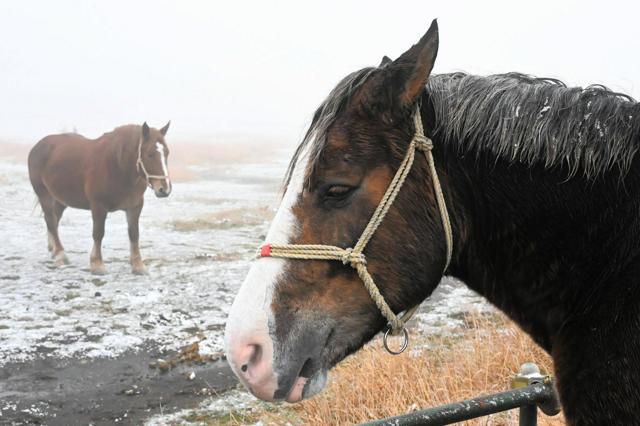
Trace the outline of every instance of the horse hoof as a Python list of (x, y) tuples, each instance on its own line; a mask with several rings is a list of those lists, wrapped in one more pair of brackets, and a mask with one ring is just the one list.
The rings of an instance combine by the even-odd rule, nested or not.
[(139, 267), (132, 267), (132, 273), (135, 275), (148, 275), (148, 271), (147, 271), (146, 267), (142, 266), (137, 266)]
[(100, 266), (91, 266), (91, 273), (94, 275), (104, 275), (106, 274), (106, 270), (104, 266), (102, 265), (98, 265)]
[(62, 252), (55, 255), (53, 257), (54, 262), (57, 267), (61, 267), (70, 264), (69, 260), (64, 252)]

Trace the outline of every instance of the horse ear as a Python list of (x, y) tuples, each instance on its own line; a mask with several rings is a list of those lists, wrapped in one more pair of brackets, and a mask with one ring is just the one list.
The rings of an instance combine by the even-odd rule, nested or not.
[(401, 107), (406, 107), (414, 104), (418, 97), (424, 89), (425, 85), (434, 65), (437, 54), (439, 41), (438, 28), (437, 20), (433, 20), (430, 27), (423, 37), (414, 45), (391, 64), (387, 66), (394, 90), (398, 93), (398, 100)]
[(150, 133), (150, 129), (148, 125), (145, 120), (142, 126), (142, 132), (143, 140), (148, 140), (149, 138)]
[(160, 133), (164, 136), (166, 136), (166, 134), (170, 126), (171, 122), (170, 119), (167, 124), (162, 128), (160, 129)]
[(389, 57), (385, 55), (382, 59), (380, 65), (379, 64), (378, 68), (381, 68), (393, 62)]

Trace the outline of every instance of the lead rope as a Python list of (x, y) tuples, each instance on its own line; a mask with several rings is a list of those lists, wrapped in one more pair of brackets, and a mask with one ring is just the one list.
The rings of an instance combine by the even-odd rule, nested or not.
[[(387, 351), (393, 354), (398, 354), (404, 351), (408, 345), (408, 334), (405, 325), (416, 311), (419, 305), (412, 307), (399, 316), (394, 313), (383, 297), (366, 267), (367, 262), (363, 251), (388, 212), (396, 198), (410, 171), (414, 162), (416, 149), (423, 152), (426, 158), (431, 176), (444, 231), (446, 243), (446, 260), (443, 270), (443, 274), (450, 264), (453, 248), (452, 230), (446, 204), (432, 155), (433, 144), (431, 140), (425, 136), (419, 109), (414, 114), (415, 133), (410, 143), (406, 154), (384, 195), (359, 239), (353, 248), (344, 249), (338, 246), (314, 244), (266, 244), (260, 248), (259, 257), (270, 257), (311, 260), (336, 260), (355, 269), (376, 305), (388, 322), (383, 341)], [(387, 343), (387, 337), (390, 331), (394, 335), (402, 333), (405, 337), (401, 348), (397, 351), (391, 350)]]

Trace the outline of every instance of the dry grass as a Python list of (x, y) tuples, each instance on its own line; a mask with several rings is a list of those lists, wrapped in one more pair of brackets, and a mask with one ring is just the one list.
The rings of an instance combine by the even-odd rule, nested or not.
[[(387, 355), (381, 348), (380, 341), (376, 341), (342, 363), (332, 373), (332, 380), (325, 392), (299, 405), (284, 405), (274, 411), (265, 411), (234, 422), (232, 415), (230, 424), (261, 420), (263, 424), (288, 424), (341, 425), (358, 423), (378, 418), (407, 413), (413, 410), (445, 404), (480, 395), (502, 391), (508, 389), (513, 375), (524, 362), (536, 362), (543, 372), (552, 372), (552, 360), (530, 338), (502, 315), (483, 316), (473, 315), (467, 318), (469, 328), (459, 337), (433, 337), (423, 341), (423, 349), (410, 351), (398, 356)], [(517, 424), (517, 410), (468, 422), (469, 425), (508, 425)], [(539, 425), (565, 425), (562, 416), (548, 417), (539, 412)], [(413, 335), (413, 343), (421, 338)]]

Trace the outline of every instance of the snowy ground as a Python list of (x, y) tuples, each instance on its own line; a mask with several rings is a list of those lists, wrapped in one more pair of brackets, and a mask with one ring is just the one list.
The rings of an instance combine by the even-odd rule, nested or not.
[[(92, 244), (90, 212), (66, 209), (60, 227), (60, 235), (71, 262), (66, 268), (55, 268), (47, 253), (45, 226), (39, 207), (34, 208), (35, 197), (30, 186), (25, 162), (3, 156), (0, 150), (0, 190), (3, 195), (0, 206), (0, 365), (46, 358), (77, 360), (92, 358), (113, 358), (132, 350), (142, 350), (151, 346), (160, 350), (176, 350), (194, 341), (200, 341), (201, 353), (216, 353), (222, 350), (222, 339), (225, 318), (235, 293), (249, 267), (253, 254), (264, 237), (274, 210), (280, 183), (288, 158), (260, 163), (190, 164), (188, 180), (174, 182), (173, 192), (168, 199), (157, 199), (148, 191), (141, 220), (141, 249), (149, 272), (149, 276), (135, 276), (130, 273), (126, 221), (123, 213), (114, 213), (108, 218), (103, 252), (108, 273), (104, 276), (92, 276), (88, 270), (88, 254)], [(455, 327), (470, 307), (486, 306), (481, 298), (455, 282), (447, 279), (432, 298), (424, 304), (413, 325), (427, 333)], [(233, 392), (229, 397), (206, 402), (207, 406), (224, 407), (244, 398)], [(153, 419), (160, 424), (169, 419)]]
[(267, 228), (284, 164), (212, 166), (198, 172), (202, 179), (184, 183), (176, 182), (171, 197), (157, 200), (148, 190), (141, 220), (141, 249), (150, 274), (142, 277), (131, 275), (128, 260), (128, 240), (124, 213), (116, 212), (109, 216), (104, 244), (104, 253), (108, 274), (99, 278), (88, 273), (88, 255), (91, 245), (91, 220), (89, 211), (66, 209), (60, 227), (61, 237), (72, 265), (59, 269), (54, 267), (46, 249), (45, 226), (39, 207), (34, 208), (34, 195), (28, 182), (26, 166), (3, 160), (0, 164), (0, 189), (3, 193), (0, 216), (0, 363), (28, 360), (37, 354), (52, 357), (113, 357), (151, 341), (169, 349), (176, 349), (195, 339), (208, 338), (200, 344), (203, 350), (216, 351), (221, 349), (224, 320), (233, 296), (247, 269), (250, 259)]

